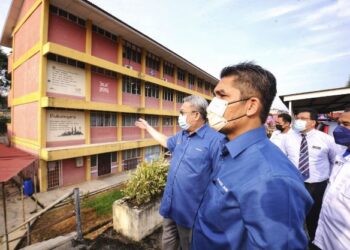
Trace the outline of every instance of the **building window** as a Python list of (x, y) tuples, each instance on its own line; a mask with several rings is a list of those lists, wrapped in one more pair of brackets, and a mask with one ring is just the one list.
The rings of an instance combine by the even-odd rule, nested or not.
[(123, 76), (122, 80), (123, 82), (123, 91), (124, 93), (128, 93), (136, 95), (140, 95), (141, 93), (141, 81), (138, 79), (126, 76)]
[(160, 146), (152, 146), (150, 147), (146, 147), (145, 150), (145, 161), (150, 161), (158, 159), (160, 154), (161, 150)]
[(146, 65), (147, 67), (157, 71), (159, 71), (160, 65), (160, 61), (159, 57), (156, 56), (151, 53), (148, 52), (147, 54), (146, 61)]
[(195, 76), (191, 74), (189, 74), (189, 80), (188, 78), (189, 82), (188, 80), (189, 85), (189, 89), (194, 89), (195, 81)]
[(55, 14), (53, 15), (59, 16), (66, 19), (67, 20), (75, 23), (83, 27), (85, 27), (85, 20), (74, 15), (64, 10), (52, 5), (50, 5), (50, 13)]
[(97, 167), (97, 155), (92, 155), (91, 158), (91, 167)]
[(163, 65), (164, 71), (163, 69), (164, 73), (165, 74), (171, 76), (175, 75), (174, 74), (174, 65), (166, 61), (164, 61), (164, 67)]
[(91, 127), (116, 127), (117, 122), (116, 113), (112, 112), (91, 112), (91, 116), (90, 114), (91, 120), (90, 118), (91, 123)]
[(159, 99), (159, 86), (154, 84), (148, 83), (149, 82), (145, 83), (145, 96), (147, 97), (151, 97)]
[(79, 61), (78, 61), (72, 59), (57, 55), (50, 53), (47, 55), (47, 59), (53, 61), (58, 62), (60, 63), (69, 65), (75, 67), (85, 69), (85, 64)]
[(140, 163), (141, 159), (141, 151), (138, 147), (137, 149), (126, 150), (122, 152), (123, 162), (122, 161), (123, 168), (124, 170), (128, 170), (136, 168), (139, 163)]
[(130, 60), (139, 64), (141, 63), (141, 48), (131, 43), (124, 40), (123, 45), (123, 58)]
[(91, 72), (100, 74), (106, 76), (116, 79), (117, 77), (117, 73), (109, 70), (94, 66), (91, 66)]
[(163, 126), (168, 126), (166, 127), (173, 126), (173, 118), (171, 117), (163, 117)]
[(203, 87), (204, 81), (202, 79), (198, 79), (197, 85), (198, 83), (198, 88), (203, 89)]
[(163, 100), (167, 101), (171, 101), (172, 103), (173, 99), (173, 90), (167, 88), (163, 88)]
[(92, 31), (101, 35), (113, 41), (114, 42), (118, 41), (117, 40), (117, 36), (116, 35), (101, 28), (95, 25), (92, 25)]
[(136, 114), (123, 114), (122, 117), (122, 127), (135, 127), (135, 123), (138, 118)]
[(186, 96), (187, 95), (181, 92), (177, 92), (176, 101), (178, 103), (183, 103), (184, 101), (183, 100)]
[(215, 86), (213, 85), (210, 86), (211, 91), (211, 95), (214, 96), (215, 96), (214, 90), (215, 88)]
[(148, 122), (150, 126), (154, 127), (158, 127), (158, 123), (159, 117), (157, 116), (147, 115), (145, 118), (147, 122)]
[(112, 152), (111, 155), (111, 162), (116, 163), (117, 161), (117, 152)]
[(178, 80), (185, 81), (185, 71), (178, 68), (177, 72)]
[(205, 90), (208, 91), (210, 90), (210, 83), (209, 82), (205, 82)]

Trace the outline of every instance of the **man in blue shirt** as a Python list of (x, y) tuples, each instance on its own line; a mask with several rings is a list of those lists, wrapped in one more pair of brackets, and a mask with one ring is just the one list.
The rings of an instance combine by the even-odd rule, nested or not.
[(272, 102), (276, 94), (276, 81), (273, 75), (259, 66), (251, 63), (244, 63), (224, 68), (221, 73), (221, 79), (214, 91), (216, 96), (207, 108), (209, 125), (226, 135), (229, 140), (224, 146), (218, 161), (215, 165), (213, 175), (197, 214), (193, 230), (192, 248), (201, 250), (208, 249), (306, 249), (308, 241), (303, 226), (306, 215), (312, 204), (312, 200), (304, 186), (303, 180), (298, 171), (282, 152), (268, 139), (263, 125), (266, 119)]
[(180, 115), (178, 121), (182, 131), (169, 138), (154, 129), (144, 119), (139, 119), (136, 123), (137, 126), (148, 131), (162, 146), (167, 147), (172, 154), (172, 158), (164, 193), (160, 208), (160, 214), (164, 217), (163, 228), (162, 247), (167, 250), (170, 249), (178, 250), (180, 245), (182, 250), (190, 249), (191, 243), (191, 231), (198, 208), (209, 181), (209, 177), (213, 171), (212, 164), (219, 155), (219, 145), (224, 136), (209, 127), (206, 123), (206, 109), (208, 105), (204, 98), (197, 96), (184, 97), (184, 102), (180, 109)]

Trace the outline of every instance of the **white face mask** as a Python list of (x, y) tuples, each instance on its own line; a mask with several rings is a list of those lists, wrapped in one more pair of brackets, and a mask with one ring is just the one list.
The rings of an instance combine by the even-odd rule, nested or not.
[(207, 108), (207, 116), (209, 124), (209, 126), (213, 128), (214, 130), (219, 131), (226, 125), (228, 121), (224, 118), (224, 114), (228, 105), (228, 101), (227, 101), (214, 97)]
[(306, 130), (306, 124), (307, 122), (303, 120), (299, 119), (298, 119), (294, 121), (293, 125), (293, 129), (299, 132), (301, 132), (305, 130)]
[(191, 126), (187, 123), (187, 120), (186, 122), (187, 117), (186, 115), (182, 115), (180, 114), (178, 118), (178, 123), (181, 129), (186, 130)]

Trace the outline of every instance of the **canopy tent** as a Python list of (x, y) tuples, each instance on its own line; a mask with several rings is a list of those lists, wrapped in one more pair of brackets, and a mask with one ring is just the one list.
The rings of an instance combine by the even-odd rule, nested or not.
[(12, 147), (8, 147), (2, 144), (0, 144), (0, 182), (5, 182), (9, 180), (23, 170), (32, 164), (36, 159), (36, 157), (30, 154), (18, 149)]
[(339, 88), (335, 89), (324, 90), (309, 92), (300, 93), (278, 96), (282, 101), (288, 108), (291, 114), (296, 110), (300, 108), (309, 107), (315, 108), (319, 113), (324, 113), (322, 114), (338, 111), (344, 110), (346, 106), (350, 105), (350, 88)]

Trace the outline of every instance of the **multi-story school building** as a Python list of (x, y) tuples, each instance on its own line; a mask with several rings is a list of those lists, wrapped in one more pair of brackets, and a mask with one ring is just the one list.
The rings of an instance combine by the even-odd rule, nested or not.
[(13, 48), (9, 59), (9, 70), (12, 80), (12, 86), (9, 96), (12, 122), (9, 127), (12, 145), (38, 156), (38, 174), (41, 191), (83, 182), (135, 168), (140, 160), (157, 157), (163, 149), (147, 133), (134, 126), (134, 121), (140, 117), (145, 119), (160, 131), (169, 136), (180, 130), (177, 124), (178, 111), (185, 96), (193, 94), (200, 95), (209, 100), (217, 79), (157, 42), (86, 0), (63, 1), (59, 0), (13, 0), (7, 18), (1, 39), (1, 45)]

